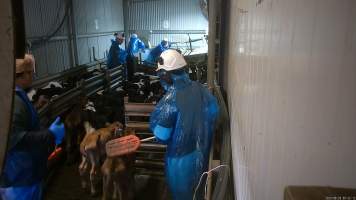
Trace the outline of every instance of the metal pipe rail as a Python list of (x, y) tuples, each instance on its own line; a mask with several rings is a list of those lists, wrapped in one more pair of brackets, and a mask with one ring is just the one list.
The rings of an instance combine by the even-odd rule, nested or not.
[(99, 79), (103, 79), (104, 77), (103, 78), (104, 74), (102, 73), (100, 74), (99, 74), (84, 80), (85, 84), (90, 84), (90, 83)]
[(110, 89), (113, 90), (119, 87), (120, 87), (120, 86), (122, 83), (122, 81), (119, 81), (115, 83), (110, 86)]
[(52, 81), (61, 80), (69, 76), (70, 75), (76, 74), (80, 74), (81, 72), (85, 72), (85, 66), (79, 66), (62, 72), (57, 74), (52, 75), (39, 79), (35, 80), (32, 85), (33, 88), (39, 88), (44, 86), (50, 82)]
[(156, 171), (158, 170), (152, 171), (154, 170), (149, 170), (145, 168), (142, 168), (136, 167), (135, 172), (135, 174), (139, 176), (142, 175), (156, 177), (162, 177), (163, 179), (164, 175), (164, 171), (162, 170)]
[(164, 152), (166, 151), (166, 145), (159, 144), (153, 143), (142, 143), (139, 148), (139, 150), (150, 150)]
[(107, 73), (106, 75), (108, 83), (109, 86), (108, 86), (110, 90), (113, 90), (123, 85), (123, 79), (122, 75), (123, 69), (122, 70), (123, 66), (121, 65), (114, 68), (110, 69), (109, 69), (105, 72)]
[[(81, 95), (91, 96), (92, 95), (100, 90), (117, 88), (121, 81), (121, 76), (117, 77), (113, 80), (110, 80), (106, 74), (108, 73), (115, 76), (120, 74), (121, 66), (118, 67), (113, 69), (107, 70), (100, 74), (91, 77), (84, 80), (78, 80), (79, 86), (71, 89), (60, 95), (52, 100), (49, 104), (39, 111), (39, 115), (41, 119), (45, 122), (49, 120), (54, 118), (55, 116), (60, 115), (71, 106), (71, 102), (76, 99)], [(99, 60), (94, 62), (84, 65), (76, 67), (61, 73), (41, 79), (35, 81), (32, 87), (38, 88), (47, 84), (51, 81), (58, 80), (62, 80), (70, 76), (79, 76), (87, 72), (91, 72), (105, 61), (103, 60)]]
[(135, 129), (136, 132), (149, 131), (150, 131), (150, 126), (148, 122), (135, 122), (131, 121), (126, 123), (126, 127)]
[(137, 103), (125, 103), (125, 112), (130, 113), (136, 113), (147, 114), (151, 113), (154, 109), (155, 105), (153, 104)]
[[(95, 80), (89, 83), (89, 82), (83, 87), (86, 91), (87, 90), (94, 87), (95, 86), (99, 87), (104, 85), (104, 80), (102, 79), (92, 79)], [(100, 78), (102, 76), (101, 74)]]
[(164, 169), (164, 162), (162, 161), (158, 161), (142, 160), (137, 160), (139, 159), (135, 160), (135, 167), (144, 167), (150, 169)]
[(101, 64), (106, 61), (102, 59), (102, 60), (95, 61), (90, 63), (86, 64), (71, 68), (71, 69), (52, 75), (39, 79), (35, 80), (32, 85), (33, 88), (39, 88), (46, 85), (47, 84), (52, 81), (61, 80), (62, 80), (68, 77), (68, 76), (79, 75), (87, 71), (91, 71), (87, 69), (89, 69), (98, 65), (102, 65)]
[(140, 132), (136, 132), (136, 135), (140, 136), (144, 136), (145, 138), (153, 136), (153, 133), (149, 132), (144, 132), (138, 131)]
[(59, 96), (55, 98), (47, 105), (39, 111), (39, 117), (42, 118), (46, 116), (48, 116), (47, 113), (56, 109), (74, 98), (77, 98), (80, 94), (77, 87), (72, 89), (67, 91)]
[(122, 68), (122, 65), (120, 65), (111, 69), (108, 69), (107, 72), (111, 74), (114, 73)]
[(114, 79), (110, 82), (113, 84), (116, 84), (118, 82), (122, 82), (122, 77), (118, 77)]
[(109, 76), (112, 81), (114, 81), (114, 79), (118, 77), (123, 77), (119, 75), (122, 73), (122, 70), (119, 70), (110, 75)]

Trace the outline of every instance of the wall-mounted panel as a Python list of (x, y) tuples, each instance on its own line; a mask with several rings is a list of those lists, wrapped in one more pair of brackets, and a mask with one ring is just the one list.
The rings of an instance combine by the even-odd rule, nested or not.
[(159, 1), (129, 1), (128, 24), (128, 29), (131, 30), (206, 30), (208, 26), (208, 21), (204, 17), (200, 9), (198, 0), (161, 0)]
[(78, 55), (79, 65), (83, 64), (91, 62), (90, 61), (90, 50), (88, 46), (88, 38), (81, 38), (77, 40), (78, 50)]
[(48, 59), (47, 66), (49, 75), (50, 74), (55, 74), (56, 72), (60, 72), (62, 67), (64, 67), (61, 59), (60, 60), (61, 55), (59, 54), (60, 50), (60, 43), (56, 42), (51, 42), (49, 44), (48, 42), (47, 48), (48, 52), (47, 53)]
[[(40, 37), (47, 36), (53, 33), (59, 26), (66, 13), (66, 6), (65, 1), (59, 0), (25, 0), (24, 3), (25, 25), (26, 33), (26, 38), (38, 39), (35, 37)], [(67, 35), (67, 21), (64, 21), (63, 24), (55, 36), (63, 35)]]
[(122, 0), (73, 0), (74, 5), (75, 21), (78, 35), (87, 34), (99, 33), (119, 31), (124, 31)]
[[(123, 31), (124, 29), (124, 24), (123, 7), (123, 1), (121, 0), (111, 0), (110, 2), (111, 8), (110, 6), (111, 11), (112, 21), (112, 25), (107, 27), (107, 31)], [(108, 10), (110, 9), (105, 9)]]
[(98, 56), (98, 52), (99, 48), (97, 47), (99, 47), (98, 42), (98, 37), (90, 37), (92, 38), (88, 38), (88, 46), (91, 52), (90, 57), (91, 61), (94, 61), (94, 57), (97, 58)]
[(356, 144), (356, 72), (356, 22), (356, 2), (349, 0), (336, 1), (332, 0), (323, 1), (313, 0), (264, 0), (258, 5), (257, 1), (241, 0), (231, 0), (229, 11), (228, 40), (226, 58), (228, 68), (227, 75), (227, 87), (231, 120), (233, 159), (236, 199), (252, 200), (262, 200), (267, 199), (282, 200), (285, 187), (289, 185), (313, 185), (356, 188), (356, 159), (353, 155)]
[(34, 0), (30, 1), (23, 1), (24, 6), (24, 10), (25, 24), (26, 36), (29, 37), (33, 37), (42, 35), (43, 31), (42, 15), (41, 10), (40, 4), (41, 0)]
[(100, 37), (98, 39), (99, 50), (98, 48), (99, 53), (98, 56), (99, 59), (104, 58), (106, 57), (109, 51), (111, 44), (111, 39), (114, 39), (114, 37), (110, 35), (106, 36)]
[[(208, 22), (201, 12), (198, 0), (158, 0), (140, 1), (130, 0), (128, 4), (128, 29), (130, 33), (136, 32), (150, 41), (153, 46), (157, 45), (166, 36), (170, 41), (177, 42), (181, 42), (188, 41), (188, 34), (190, 33), (192, 38), (202, 37), (202, 35), (207, 33)], [(197, 45), (198, 43), (192, 44)]]
[(74, 17), (75, 21), (76, 29), (77, 34), (83, 34), (87, 33), (87, 22), (86, 18), (87, 14), (87, 8), (88, 6), (85, 0), (75, 0), (73, 1), (74, 13)]
[(36, 60), (36, 69), (35, 78), (40, 78), (48, 75), (47, 62), (47, 56), (43, 56), (43, 55), (47, 55), (47, 47), (48, 46), (44, 45), (34, 49), (33, 50), (32, 52)]
[[(34, 44), (31, 49), (36, 58), (37, 78), (41, 78), (48, 75), (59, 72), (72, 67), (71, 58), (71, 49), (68, 34), (68, 19), (67, 17), (57, 34), (50, 40), (45, 40), (38, 44), (38, 41), (44, 38), (55, 31), (56, 28), (60, 25), (69, 5), (64, 4), (68, 1), (56, 0), (24, 0), (25, 14), (26, 38)], [(110, 40), (114, 31), (124, 31), (122, 0), (73, 0), (73, 7), (75, 28), (78, 39), (77, 45), (78, 55), (79, 65), (94, 61), (93, 50), (94, 46), (95, 58), (100, 59), (105, 58), (106, 53), (109, 49), (111, 44)]]

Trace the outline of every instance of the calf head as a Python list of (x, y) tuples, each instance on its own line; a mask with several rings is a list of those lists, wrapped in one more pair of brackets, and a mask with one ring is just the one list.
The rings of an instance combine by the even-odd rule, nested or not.
[(110, 124), (108, 122), (106, 125), (107, 130), (108, 128), (109, 130), (114, 137), (121, 136), (123, 128), (124, 128), (123, 124), (119, 122), (116, 121)]
[(123, 129), (123, 124), (119, 122), (116, 121), (110, 124), (107, 124), (106, 127), (108, 128), (113, 132), (117, 131), (121, 129)]

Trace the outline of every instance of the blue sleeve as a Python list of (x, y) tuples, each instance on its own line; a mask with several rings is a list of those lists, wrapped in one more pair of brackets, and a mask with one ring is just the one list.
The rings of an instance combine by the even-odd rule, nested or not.
[(161, 111), (160, 115), (158, 117), (157, 121), (157, 125), (159, 125), (168, 128), (173, 128), (175, 124), (176, 120), (176, 115), (175, 108), (174, 108), (171, 106), (165, 106)]
[(177, 108), (175, 104), (166, 98), (162, 98), (158, 105), (156, 106), (155, 110), (151, 113), (150, 122), (150, 126), (152, 131), (154, 131), (157, 125), (158, 125), (165, 128), (174, 128), (176, 122), (177, 116)]
[(145, 44), (140, 40), (138, 42), (138, 48), (140, 49), (144, 49), (145, 48)]
[(168, 128), (158, 125), (154, 128), (153, 132), (156, 137), (157, 140), (162, 143), (166, 143), (170, 138), (172, 133), (173, 128)]

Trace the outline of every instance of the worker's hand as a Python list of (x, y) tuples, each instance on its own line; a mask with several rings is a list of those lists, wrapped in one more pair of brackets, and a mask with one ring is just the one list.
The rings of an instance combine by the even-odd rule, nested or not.
[(60, 117), (57, 117), (55, 121), (50, 125), (49, 130), (53, 135), (55, 138), (55, 144), (57, 145), (61, 143), (64, 137), (65, 132), (65, 128), (63, 123), (61, 122), (60, 121)]

